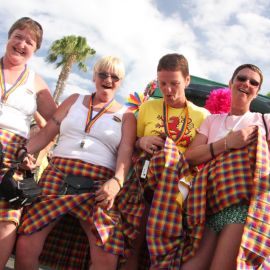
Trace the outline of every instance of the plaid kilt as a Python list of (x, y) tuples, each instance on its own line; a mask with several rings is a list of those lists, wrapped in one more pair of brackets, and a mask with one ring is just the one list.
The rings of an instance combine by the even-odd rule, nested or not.
[(93, 224), (97, 232), (97, 240), (96, 244), (102, 247), (106, 251), (124, 257), (129, 253), (129, 249), (137, 234), (137, 228), (139, 225), (138, 212), (143, 211), (139, 204), (136, 208), (138, 186), (132, 182), (128, 187), (128, 181), (119, 193), (111, 210), (107, 211), (97, 207), (94, 198), (94, 193), (87, 193), (76, 195), (59, 195), (63, 185), (63, 179), (67, 174), (80, 175), (93, 179), (95, 188), (98, 188), (109, 179), (113, 176), (114, 172), (104, 167), (91, 164), (78, 160), (59, 158), (53, 158), (51, 163), (45, 170), (39, 182), (43, 190), (43, 195), (39, 201), (27, 208), (22, 218), (22, 223), (19, 229), (19, 233), (26, 234), (31, 234), (41, 229), (50, 223), (68, 214), (72, 216), (59, 221), (47, 239), (41, 258), (42, 263), (58, 269), (88, 269), (89, 247), (88, 241), (83, 231), (80, 227), (78, 221), (74, 223), (74, 218), (83, 220)]
[[(174, 142), (169, 138), (167, 138), (163, 149), (155, 153), (151, 159), (146, 182), (144, 183), (144, 187), (149, 187), (154, 190), (154, 194), (150, 210), (146, 231), (146, 236), (151, 263), (151, 265), (162, 269), (179, 269), (180, 265), (182, 250), (182, 209), (176, 201), (177, 195), (179, 194), (178, 183), (179, 179), (190, 174), (189, 167), (182, 154), (178, 150)], [(139, 161), (136, 168), (136, 172), (141, 172), (142, 162)]]
[[(16, 160), (16, 153), (18, 148), (26, 144), (26, 139), (20, 136), (6, 130), (2, 129), (0, 129), (0, 140), (3, 147), (3, 152), (4, 154), (3, 161), (2, 165), (0, 169), (0, 181), (2, 181), (2, 178), (7, 171), (8, 171), (12, 164), (12, 161)], [(8, 202), (3, 199), (0, 198), (0, 221), (12, 221), (18, 226), (20, 220), (21, 214), (21, 210), (15, 210), (10, 208)], [(20, 176), (20, 174), (18, 174), (13, 176), (17, 180)]]
[[(249, 208), (248, 217), (245, 226), (237, 261), (237, 269), (256, 269), (264, 260), (260, 260), (261, 255), (265, 258), (270, 255), (270, 244), (270, 219), (267, 213), (267, 209), (270, 210), (270, 195), (269, 190), (270, 186), (269, 177), (269, 152), (267, 142), (258, 130), (258, 141), (244, 148), (232, 150), (223, 154), (218, 155), (214, 160), (209, 161), (194, 179), (192, 188), (187, 199), (185, 222), (187, 226), (185, 232), (185, 246), (182, 261), (186, 261), (194, 255), (199, 245), (203, 232), (205, 221), (207, 216), (218, 212), (234, 204), (248, 204)], [(261, 234), (254, 232), (253, 226), (260, 230)], [(259, 259), (260, 263), (255, 263)]]

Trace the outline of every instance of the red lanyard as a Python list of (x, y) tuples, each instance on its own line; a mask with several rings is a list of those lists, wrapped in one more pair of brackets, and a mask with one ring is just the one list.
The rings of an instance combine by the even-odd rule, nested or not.
[(104, 105), (98, 113), (93, 117), (93, 104), (95, 93), (93, 93), (90, 97), (89, 104), (89, 108), (86, 123), (85, 128), (85, 132), (88, 133), (89, 133), (91, 128), (96, 121), (105, 113), (109, 110), (109, 108), (113, 105), (115, 100), (113, 99)]

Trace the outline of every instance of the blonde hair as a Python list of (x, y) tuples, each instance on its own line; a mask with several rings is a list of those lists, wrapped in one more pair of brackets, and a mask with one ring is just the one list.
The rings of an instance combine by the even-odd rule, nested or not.
[(121, 79), (123, 79), (125, 75), (125, 69), (123, 61), (120, 58), (112, 56), (107, 56), (102, 58), (98, 61), (96, 63), (94, 66), (93, 80), (95, 81), (95, 77), (97, 73), (104, 71), (109, 71), (113, 73), (119, 77)]

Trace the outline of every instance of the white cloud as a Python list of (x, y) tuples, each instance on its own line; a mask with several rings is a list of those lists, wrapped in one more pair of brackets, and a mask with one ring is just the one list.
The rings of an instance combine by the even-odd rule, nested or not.
[(55, 70), (53, 65), (49, 64), (44, 61), (48, 49), (53, 41), (67, 35), (80, 35), (86, 37), (90, 46), (97, 50), (97, 56), (86, 61), (90, 68), (86, 74), (80, 73), (73, 70), (66, 87), (65, 96), (77, 91), (86, 93), (94, 87), (91, 80), (91, 69), (97, 57), (110, 54), (120, 56), (126, 64), (127, 74), (119, 93), (120, 97), (126, 97), (128, 93), (135, 91), (142, 91), (150, 80), (156, 77), (156, 68), (159, 58), (166, 53), (173, 52), (183, 53), (189, 60), (191, 74), (226, 83), (237, 65), (248, 62), (254, 63), (261, 67), (265, 75), (264, 92), (270, 91), (270, 69), (268, 53), (270, 42), (270, 20), (267, 10), (269, 6), (269, 0), (253, 0), (249, 1), (241, 0), (236, 1), (232, 0), (194, 0), (184, 1), (179, 10), (174, 10), (171, 16), (166, 16), (157, 7), (157, 0), (76, 0), (45, 0), (41, 1), (31, 0), (18, 1), (11, 0), (0, 3), (0, 21), (2, 28), (0, 32), (0, 47), (3, 51), (8, 27), (18, 18), (24, 16), (30, 16), (39, 21), (44, 29), (44, 41), (41, 49), (31, 63), (35, 70), (49, 83), (50, 87), (54, 89), (60, 70)]

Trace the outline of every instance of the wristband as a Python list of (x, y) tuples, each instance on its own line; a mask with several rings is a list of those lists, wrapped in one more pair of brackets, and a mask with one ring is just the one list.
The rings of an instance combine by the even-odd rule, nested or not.
[[(16, 155), (16, 159), (21, 161), (25, 158), (28, 153), (27, 148), (24, 146), (20, 147), (19, 147), (16, 152), (15, 157)], [(24, 153), (20, 156), (19, 155), (20, 151), (22, 151), (23, 149)]]
[(118, 177), (114, 176), (111, 178), (117, 181), (115, 182), (119, 183), (118, 184), (120, 188), (121, 189), (123, 185)]
[(214, 159), (216, 157), (214, 153), (213, 143), (210, 143), (210, 151), (212, 159)]

